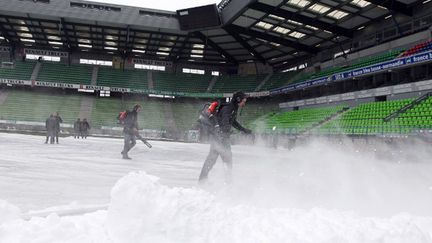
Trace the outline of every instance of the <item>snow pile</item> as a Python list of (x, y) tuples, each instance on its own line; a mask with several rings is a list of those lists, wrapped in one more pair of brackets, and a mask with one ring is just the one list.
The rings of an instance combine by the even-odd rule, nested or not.
[(110, 242), (105, 231), (104, 224), (106, 221), (106, 212), (102, 211), (86, 215), (82, 215), (78, 217), (59, 217), (55, 212), (45, 217), (33, 217), (28, 221), (23, 219), (19, 208), (4, 201), (0, 200), (0, 243), (19, 243), (24, 242), (28, 243), (39, 242), (48, 242), (88, 243), (99, 242), (101, 243)]
[(11, 204), (6, 201), (2, 200), (0, 200), (0, 225), (15, 220), (20, 219), (21, 212), (19, 208)]
[(432, 219), (416, 217), (406, 214), (399, 214), (390, 218), (361, 217), (353, 213), (314, 208), (310, 210), (282, 208), (259, 208), (245, 205), (229, 206), (220, 203), (210, 194), (199, 189), (170, 188), (160, 184), (157, 178), (141, 172), (130, 174), (119, 181), (111, 192), (111, 203), (108, 210), (107, 223), (107, 229), (111, 239), (117, 243), (159, 242), (163, 243), (184, 242), (192, 243), (217, 242), (243, 243), (264, 242), (270, 243), (291, 242), (386, 242), (393, 243), (402, 242), (406, 243), (427, 242), (432, 242)]

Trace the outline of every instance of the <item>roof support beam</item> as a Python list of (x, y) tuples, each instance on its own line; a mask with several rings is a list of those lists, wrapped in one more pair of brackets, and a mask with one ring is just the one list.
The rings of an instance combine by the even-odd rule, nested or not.
[(340, 27), (339, 26), (327, 23), (314, 18), (309, 17), (299, 14), (288, 11), (275, 7), (265, 4), (259, 2), (255, 2), (248, 7), (252, 8), (252, 9), (264, 12), (278, 16), (287, 19), (302, 23), (308, 25), (316, 27), (323, 30), (329, 31), (335, 34), (345, 36), (351, 38), (353, 37), (353, 31), (351, 30)]
[(12, 43), (14, 42), (10, 35), (9, 35), (7, 30), (4, 28), (3, 24), (0, 24), (0, 32), (1, 34), (5, 39), (8, 43)]
[(181, 56), (184, 49), (186, 45), (186, 44), (189, 40), (189, 34), (182, 42), (180, 47), (178, 49), (173, 57), (173, 61), (177, 61), (181, 59)]
[(238, 42), (246, 49), (256, 58), (261, 62), (264, 64), (266, 64), (266, 60), (262, 57), (260, 53), (255, 50), (252, 46), (239, 35), (235, 32), (232, 31), (228, 29), (225, 29), (225, 31), (226, 31)]
[(319, 49), (315, 47), (311, 47), (301, 43), (292, 41), (287, 39), (267, 34), (266, 33), (254, 30), (248, 29), (234, 25), (224, 27), (228, 30), (239, 34), (243, 34), (262, 39), (272, 42), (278, 43), (285, 46), (290, 47), (297, 49), (297, 51), (304, 51), (309, 53), (316, 54), (319, 50)]
[(207, 44), (215, 50), (217, 51), (230, 62), (236, 64), (238, 64), (237, 60), (231, 55), (220, 47), (214, 42), (206, 36), (200, 32), (198, 30), (197, 32), (193, 32), (193, 33), (196, 37), (200, 39), (206, 44)]
[(392, 0), (369, 0), (367, 1), (373, 4), (382, 6), (392, 11), (401, 13), (408, 16), (413, 16), (413, 8), (411, 7), (407, 4), (402, 3), (398, 1)]
[(63, 33), (65, 37), (66, 41), (66, 45), (68, 50), (72, 50), (71, 43), (70, 45), (70, 40), (67, 29), (66, 28), (66, 23), (63, 17), (60, 20), (61, 30)]

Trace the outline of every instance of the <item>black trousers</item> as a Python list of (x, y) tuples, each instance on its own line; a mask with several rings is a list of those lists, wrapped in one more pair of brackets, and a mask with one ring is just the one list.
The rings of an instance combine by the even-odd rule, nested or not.
[(136, 138), (134, 134), (124, 133), (124, 147), (122, 152), (124, 155), (128, 155), (127, 154), (130, 150), (131, 149), (136, 145)]
[(55, 139), (56, 143), (59, 143), (59, 132), (61, 131), (57, 130), (55, 132)]
[(74, 130), (74, 138), (79, 138), (79, 137), (81, 133), (79, 130)]
[(207, 179), (208, 175), (208, 174), (215, 164), (217, 160), (218, 157), (220, 156), (222, 160), (225, 164), (230, 173), (231, 173), (232, 167), (232, 153), (229, 138), (223, 138), (225, 139), (217, 140), (213, 140), (211, 143), (210, 150), (202, 168), (199, 178), (200, 181), (203, 180)]
[(88, 131), (86, 130), (84, 130), (80, 132), (81, 137), (83, 138), (87, 138), (88, 134)]

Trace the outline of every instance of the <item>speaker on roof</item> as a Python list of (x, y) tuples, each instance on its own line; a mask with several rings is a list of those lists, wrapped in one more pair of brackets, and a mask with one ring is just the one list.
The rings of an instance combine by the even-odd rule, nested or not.
[(185, 31), (194, 30), (200, 30), (219, 26), (221, 23), (219, 13), (216, 4), (209, 5), (179, 10), (177, 10), (177, 15), (180, 25), (180, 29)]

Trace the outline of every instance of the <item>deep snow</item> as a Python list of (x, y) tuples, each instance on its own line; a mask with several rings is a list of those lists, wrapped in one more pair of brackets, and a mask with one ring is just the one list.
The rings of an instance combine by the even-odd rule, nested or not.
[(132, 161), (120, 160), (121, 139), (89, 138), (85, 140), (61, 139), (59, 145), (43, 145), (43, 137), (0, 133), (0, 242), (175, 242), (380, 242), (432, 242), (432, 201), (431, 152), (428, 146), (417, 144), (399, 146), (352, 144), (347, 140), (342, 144), (320, 140), (298, 146), (293, 150), (279, 149), (275, 150), (258, 146), (233, 146), (234, 160), (233, 181), (225, 183), (223, 164), (219, 160), (205, 185), (198, 185), (196, 180), (208, 149), (208, 145), (151, 141), (155, 147), (149, 149), (139, 143), (130, 154)]

